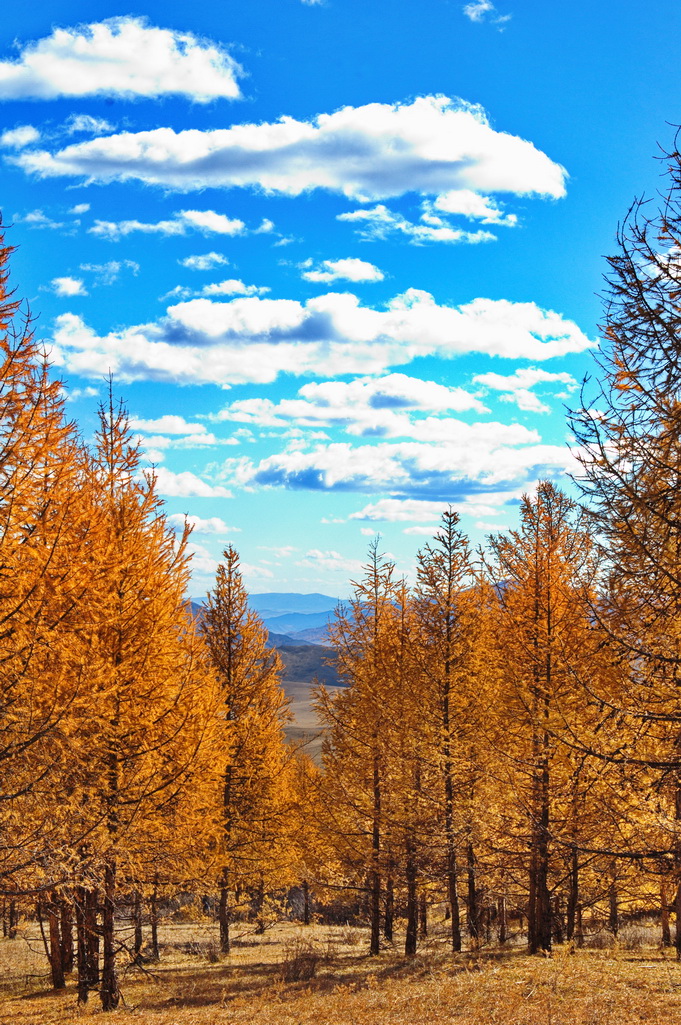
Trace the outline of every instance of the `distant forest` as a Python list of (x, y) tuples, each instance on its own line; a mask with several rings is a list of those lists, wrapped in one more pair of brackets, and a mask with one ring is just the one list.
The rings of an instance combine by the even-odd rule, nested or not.
[[(371, 955), (393, 940), (398, 919), (406, 957), (415, 955), (434, 908), (444, 909), (452, 951), (522, 938), (531, 953), (548, 952), (557, 941), (580, 945), (588, 931), (605, 925), (615, 937), (624, 920), (655, 915), (663, 944), (681, 944), (681, 156), (669, 155), (669, 190), (658, 211), (636, 202), (619, 232), (617, 252), (609, 261), (602, 348), (570, 425), (581, 470), (569, 494), (547, 479), (521, 501), (517, 528), (490, 538), (484, 551), (472, 551), (453, 507), (444, 503), (441, 525), (417, 555), (417, 578), (407, 584), (373, 541), (364, 569), (328, 630), (330, 686), (317, 685), (314, 698), (325, 737), (320, 761), (285, 737), (289, 717), (280, 657), (244, 588), (236, 549), (228, 547), (200, 617), (188, 599), (190, 529), (179, 535), (167, 525), (152, 471), (143, 469), (124, 407), (110, 399), (100, 408), (97, 438), (88, 446), (65, 414), (63, 392), (7, 283), (11, 247), (0, 248), (0, 886), (5, 936), (15, 936), (21, 915), (39, 920), (54, 988), (75, 969), (81, 1003), (96, 990), (106, 1011), (120, 1002), (119, 961), (146, 949), (158, 958), (158, 920), (171, 900), (193, 901), (219, 924), (220, 953), (230, 955), (234, 923), (249, 919), (261, 930), (283, 916), (366, 924)], [(125, 952), (115, 928), (123, 913), (135, 923), (131, 948)]]

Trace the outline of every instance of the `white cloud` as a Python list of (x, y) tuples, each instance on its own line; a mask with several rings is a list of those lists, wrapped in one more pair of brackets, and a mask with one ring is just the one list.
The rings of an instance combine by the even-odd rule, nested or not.
[(384, 274), (380, 269), (371, 263), (357, 258), (346, 258), (337, 260), (324, 260), (321, 265), (313, 269), (313, 260), (308, 260), (298, 266), (303, 269), (302, 278), (312, 282), (328, 283), (338, 280), (346, 280), (354, 282), (376, 282), (384, 279)]
[(42, 209), (36, 209), (24, 215), (14, 214), (12, 220), (26, 224), (31, 228), (36, 228), (59, 229), (64, 227), (63, 222), (58, 222), (46, 215)]
[(181, 533), (184, 527), (186, 521), (192, 529), (192, 534), (201, 534), (222, 536), (236, 532), (240, 532), (240, 528), (227, 525), (225, 521), (218, 517), (203, 518), (199, 516), (191, 514), (172, 514), (167, 516), (167, 522), (173, 529)]
[(204, 234), (219, 234), (231, 236), (242, 234), (245, 230), (245, 223), (238, 219), (233, 219), (213, 211), (183, 210), (174, 214), (173, 218), (157, 222), (141, 222), (137, 220), (125, 220), (116, 222), (97, 220), (88, 231), (92, 234), (115, 242), (135, 232), (172, 236), (185, 235), (189, 231), (194, 230)]
[(331, 491), (386, 492), (407, 497), (435, 496), (446, 504), (477, 488), (514, 484), (539, 477), (559, 475), (568, 469), (577, 470), (576, 457), (563, 446), (544, 444), (536, 434), (513, 425), (481, 423), (472, 425), (460, 424), (456, 436), (435, 445), (430, 441), (390, 443), (354, 446), (343, 442), (316, 446), (306, 451), (297, 449), (274, 454), (255, 463), (245, 458), (226, 461), (225, 470), (228, 478), (243, 486), (282, 486), (292, 489)]
[(100, 181), (136, 179), (151, 184), (183, 190), (240, 186), (293, 196), (318, 188), (339, 193), (366, 203), (413, 192), (431, 196), (462, 189), (485, 193), (504, 192), (559, 197), (564, 194), (566, 171), (528, 141), (492, 128), (482, 108), (443, 96), (424, 96), (403, 104), (372, 103), (359, 107), (345, 107), (331, 114), (321, 114), (307, 122), (284, 116), (276, 123), (235, 125), (227, 129), (174, 131), (170, 127), (135, 133), (126, 132), (68, 146), (54, 154), (41, 149), (12, 158), (26, 170), (41, 176), (75, 176)]
[(478, 23), (482, 23), (486, 21), (498, 26), (502, 26), (511, 20), (511, 15), (499, 15), (495, 6), (490, 0), (472, 0), (462, 8), (464, 14), (472, 21)]
[(438, 305), (430, 294), (410, 288), (380, 310), (362, 306), (356, 296), (346, 293), (329, 293), (306, 301), (247, 297), (219, 303), (203, 298), (171, 305), (161, 322), (134, 326), (100, 337), (77, 315), (66, 313), (55, 319), (53, 358), (76, 374), (98, 377), (110, 371), (123, 382), (149, 379), (187, 383), (211, 383), (223, 386), (240, 383), (264, 383), (274, 381), (280, 373), (325, 376), (381, 374), (392, 365), (406, 364), (417, 357), (431, 355), (449, 358), (470, 352), (540, 361), (588, 349), (592, 344), (575, 323), (531, 303), (515, 303), (505, 300), (477, 299), (460, 307)]
[(304, 558), (300, 561), (300, 565), (317, 571), (358, 575), (362, 573), (363, 565), (360, 560), (346, 558), (339, 551), (312, 549), (305, 553)]
[(517, 501), (524, 489), (515, 487), (509, 490), (476, 492), (451, 502), (409, 498), (396, 499), (392, 498), (381, 499), (350, 515), (349, 520), (424, 523), (432, 524), (426, 528), (431, 534), (441, 519), (443, 512), (451, 505), (460, 515), (487, 516), (495, 516), (507, 502)]
[(40, 133), (33, 125), (22, 125), (12, 129), (5, 130), (0, 136), (0, 145), (8, 148), (21, 149), (36, 142), (40, 139)]
[(252, 564), (247, 562), (240, 562), (240, 569), (243, 577), (246, 582), (250, 580), (259, 580), (263, 579), (268, 580), (274, 578), (274, 573), (264, 566)]
[(75, 215), (81, 215), (89, 212), (91, 207), (89, 203), (80, 203), (71, 208), (68, 212)]
[(130, 427), (134, 430), (143, 432), (176, 435), (197, 435), (207, 433), (204, 424), (188, 423), (183, 417), (173, 414), (167, 414), (159, 418), (151, 420), (132, 417), (130, 421)]
[(84, 133), (96, 135), (115, 131), (115, 126), (103, 118), (94, 117), (88, 114), (75, 114), (70, 116), (66, 123), (66, 130), (68, 134)]
[(458, 387), (452, 388), (400, 374), (393, 374), (380, 378), (358, 378), (351, 382), (315, 382), (302, 386), (296, 399), (284, 399), (277, 403), (261, 398), (237, 400), (213, 417), (218, 420), (233, 420), (264, 426), (286, 426), (292, 422), (302, 426), (342, 426), (351, 434), (374, 436), (416, 436), (426, 430), (433, 431), (433, 438), (443, 431), (451, 431), (454, 421), (412, 421), (410, 413), (426, 411), (434, 412), (474, 410), (483, 413), (487, 409), (476, 397)]
[(515, 403), (522, 411), (543, 413), (550, 412), (550, 407), (539, 398), (531, 389), (536, 385), (542, 383), (558, 383), (567, 385), (570, 392), (577, 388), (577, 383), (569, 373), (554, 373), (532, 367), (518, 369), (513, 375), (503, 375), (495, 373), (488, 373), (475, 376), (473, 380), (488, 389), (500, 391), (502, 400)]
[(95, 275), (95, 285), (111, 285), (117, 280), (123, 270), (129, 270), (134, 276), (139, 272), (139, 264), (134, 261), (128, 259), (120, 261), (113, 260), (102, 264), (81, 264), (80, 269)]
[(213, 251), (203, 254), (191, 255), (179, 261), (180, 265), (188, 269), (200, 271), (209, 271), (220, 265), (225, 265), (229, 263), (228, 259), (222, 254)]
[(57, 295), (63, 297), (86, 296), (88, 293), (85, 287), (83, 280), (67, 276), (53, 278), (50, 284), (52, 291)]
[(212, 283), (205, 286), (201, 289), (199, 295), (206, 297), (225, 295), (242, 295), (246, 296), (261, 295), (270, 292), (269, 288), (264, 286), (248, 285), (237, 279), (228, 279), (221, 282)]
[(204, 497), (208, 498), (221, 497), (231, 497), (231, 493), (226, 488), (209, 484), (190, 471), (176, 473), (162, 466), (154, 468), (153, 472), (156, 480), (157, 493), (170, 497)]
[(517, 216), (513, 214), (506, 214), (500, 204), (489, 197), (475, 192), (469, 189), (458, 189), (441, 194), (430, 204), (424, 204), (426, 215), (432, 215), (432, 211), (436, 210), (451, 215), (460, 215), (472, 220), (479, 220), (483, 223), (507, 226), (515, 226), (517, 222)]
[(337, 220), (359, 225), (358, 232), (361, 237), (369, 240), (384, 239), (396, 234), (406, 236), (414, 244), (421, 244), (433, 242), (476, 244), (495, 240), (496, 236), (489, 232), (481, 230), (473, 232), (454, 227), (432, 214), (422, 216), (422, 223), (414, 223), (402, 216), (391, 211), (382, 203), (373, 208), (356, 210), (338, 215)]
[(240, 94), (237, 78), (242, 69), (222, 47), (193, 35), (151, 26), (143, 18), (119, 17), (73, 28), (57, 28), (48, 36), (23, 46), (18, 59), (0, 62), (0, 99), (9, 100), (29, 98), (49, 100), (61, 97), (114, 96), (129, 98), (182, 94), (196, 102), (205, 103), (217, 98), (237, 98)]

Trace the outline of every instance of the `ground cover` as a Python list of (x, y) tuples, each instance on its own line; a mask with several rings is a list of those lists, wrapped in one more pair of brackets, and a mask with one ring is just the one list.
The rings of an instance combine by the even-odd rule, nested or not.
[[(229, 958), (218, 959), (214, 923), (168, 924), (162, 929), (162, 961), (121, 969), (124, 1002), (111, 1018), (121, 1025), (247, 1025), (421, 1025), (601, 1025), (605, 1023), (667, 1025), (681, 1020), (681, 969), (671, 951), (643, 945), (650, 936), (635, 928), (618, 948), (577, 950), (559, 945), (550, 957), (528, 958), (521, 946), (455, 955), (447, 953), (442, 933), (427, 940), (418, 956), (407, 960), (389, 946), (377, 959), (366, 956), (366, 930), (352, 927), (276, 925), (261, 937), (245, 926)], [(77, 1007), (74, 982), (58, 995), (49, 990), (38, 932), (31, 926), (16, 941), (0, 940), (0, 1024), (5, 1025), (73, 1025), (103, 1015), (95, 993), (85, 1007)]]

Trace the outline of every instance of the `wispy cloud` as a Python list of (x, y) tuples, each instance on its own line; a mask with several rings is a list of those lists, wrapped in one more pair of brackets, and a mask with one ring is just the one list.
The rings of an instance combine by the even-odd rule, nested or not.
[(472, 21), (477, 23), (481, 23), (486, 21), (498, 26), (502, 26), (511, 20), (511, 14), (500, 15), (491, 0), (472, 0), (462, 8), (464, 14)]
[(196, 231), (204, 235), (217, 234), (232, 236), (243, 234), (247, 228), (244, 222), (210, 210), (183, 210), (174, 214), (172, 218), (156, 222), (142, 222), (138, 220), (124, 220), (116, 222), (97, 220), (88, 232), (111, 241), (117, 241), (133, 233), (157, 234), (168, 236), (184, 235), (191, 231)]

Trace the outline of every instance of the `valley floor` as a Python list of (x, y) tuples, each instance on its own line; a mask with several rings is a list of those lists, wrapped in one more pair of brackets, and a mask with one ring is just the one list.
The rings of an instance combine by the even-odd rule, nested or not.
[(530, 958), (520, 949), (488, 948), (478, 954), (447, 954), (442, 936), (426, 941), (420, 953), (409, 961), (389, 948), (376, 959), (366, 956), (366, 930), (346, 927), (276, 925), (261, 938), (244, 929), (229, 959), (217, 960), (213, 924), (168, 924), (162, 934), (162, 962), (121, 970), (122, 1005), (109, 1016), (102, 1015), (96, 993), (84, 1008), (77, 1008), (74, 983), (60, 994), (50, 993), (36, 934), (32, 928), (14, 941), (0, 940), (0, 1025), (74, 1025), (92, 1018), (121, 1025), (332, 1025), (552, 1025), (626, 1025), (643, 1021), (650, 1025), (669, 1025), (681, 1021), (681, 968), (672, 952), (636, 944), (636, 949), (570, 951), (559, 946), (550, 957)]

